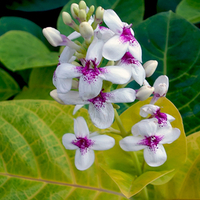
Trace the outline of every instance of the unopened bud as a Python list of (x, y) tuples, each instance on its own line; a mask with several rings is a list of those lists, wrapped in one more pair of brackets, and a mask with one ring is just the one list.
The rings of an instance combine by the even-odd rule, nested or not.
[(92, 5), (89, 9), (87, 13), (87, 22), (93, 14), (95, 9), (96, 8)]
[(73, 21), (69, 13), (65, 12), (62, 13), (63, 22), (67, 25), (74, 29), (74, 30), (79, 31), (78, 25)]
[(79, 9), (83, 9), (86, 10), (87, 8), (87, 6), (85, 2), (84, 1), (80, 1), (79, 4)]
[(102, 22), (104, 11), (104, 9), (103, 8), (99, 6), (96, 10), (95, 19), (98, 24)]
[(136, 96), (136, 98), (141, 101), (143, 101), (147, 99), (154, 91), (154, 87), (147, 86), (143, 86), (137, 91)]
[(59, 31), (51, 27), (46, 27), (48, 28), (44, 28), (42, 32), (43, 32), (43, 34), (51, 45), (55, 47), (59, 46), (59, 43), (60, 45), (63, 41), (63, 40)]
[(65, 105), (63, 101), (59, 98), (57, 93), (57, 89), (54, 90), (50, 92), (50, 96), (59, 103)]
[(78, 15), (80, 22), (82, 22), (86, 21), (86, 11), (84, 9), (80, 9)]
[(83, 22), (79, 25), (79, 29), (80, 33), (84, 39), (88, 40), (93, 36), (94, 32), (93, 28), (91, 26), (88, 22)]
[(150, 77), (155, 71), (157, 67), (158, 63), (156, 60), (150, 60), (146, 62), (145, 62), (143, 66), (145, 70), (146, 74), (146, 77)]
[(71, 13), (74, 19), (78, 19), (79, 5), (75, 3), (72, 3), (71, 6)]

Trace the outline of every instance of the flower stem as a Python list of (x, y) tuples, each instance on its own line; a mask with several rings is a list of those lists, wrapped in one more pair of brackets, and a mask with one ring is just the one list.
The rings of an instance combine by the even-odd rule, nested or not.
[(122, 138), (123, 136), (124, 138), (127, 134), (126, 130), (125, 129), (119, 116), (117, 111), (115, 110), (117, 109), (114, 109), (115, 119), (118, 126), (120, 130)]

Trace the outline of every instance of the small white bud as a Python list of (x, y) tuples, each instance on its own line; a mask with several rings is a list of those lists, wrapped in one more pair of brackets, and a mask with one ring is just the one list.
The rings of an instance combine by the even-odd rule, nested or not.
[(78, 19), (79, 5), (75, 3), (72, 3), (71, 6), (71, 15), (72, 15), (74, 19)]
[(68, 25), (72, 24), (72, 20), (73, 21), (69, 13), (66, 12), (62, 12), (62, 14), (63, 22), (67, 25)]
[(54, 90), (50, 92), (50, 96), (59, 103), (65, 105), (63, 101), (59, 98), (57, 93), (57, 89)]
[(97, 23), (101, 23), (103, 18), (104, 10), (103, 8), (99, 6), (96, 10), (95, 19)]
[(87, 15), (85, 10), (84, 9), (80, 9), (78, 15), (80, 21), (82, 22), (86, 21), (86, 15)]
[(59, 31), (51, 27), (46, 27), (48, 28), (44, 28), (42, 32), (43, 32), (43, 34), (51, 45), (55, 47), (59, 46), (59, 44), (63, 42), (63, 40)]
[(93, 36), (94, 32), (93, 28), (91, 26), (88, 22), (83, 22), (79, 25), (79, 29), (80, 33), (84, 39), (85, 38), (87, 40), (88, 40)]
[(157, 67), (158, 63), (156, 60), (150, 60), (146, 62), (145, 62), (143, 66), (145, 70), (146, 74), (146, 77), (150, 77), (155, 71)]
[(85, 1), (80, 1), (79, 4), (79, 9), (83, 9), (86, 10), (87, 9), (87, 5), (86, 5)]
[(148, 86), (144, 85), (146, 86), (143, 86), (138, 90), (136, 94), (136, 98), (141, 101), (143, 101), (147, 99), (154, 91), (154, 87)]

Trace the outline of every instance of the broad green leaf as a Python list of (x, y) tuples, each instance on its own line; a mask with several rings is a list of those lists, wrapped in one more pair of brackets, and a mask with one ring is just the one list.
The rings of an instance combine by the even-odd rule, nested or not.
[(197, 132), (187, 137), (187, 154), (188, 152), (186, 163), (180, 169), (170, 182), (162, 186), (156, 186), (156, 191), (158, 194), (158, 199), (164, 198), (169, 199), (199, 199), (200, 197), (200, 193), (199, 189), (200, 185), (199, 179), (200, 179), (199, 167), (200, 163), (200, 132)]
[[(74, 116), (72, 116), (74, 106), (63, 106), (53, 101), (41, 100), (12, 100), (14, 101), (1, 102), (0, 107), (0, 188), (1, 200), (13, 199), (18, 200), (32, 199), (36, 200), (47, 199), (54, 199), (58, 200), (71, 199), (80, 199), (84, 200), (92, 199), (96, 200), (105, 199), (124, 200), (124, 197), (115, 183), (99, 165), (103, 162), (100, 151), (96, 151), (96, 157), (95, 162), (92, 167), (84, 171), (78, 171), (74, 166), (74, 159), (75, 151), (65, 149), (61, 141), (63, 134), (68, 133), (74, 133), (73, 126), (73, 120)], [(99, 131), (91, 123), (89, 119), (88, 114), (84, 108), (78, 113), (85, 118), (88, 124), (90, 132)], [(126, 159), (123, 160), (127, 163)], [(123, 167), (123, 163), (120, 165)]]
[(47, 67), (43, 68), (37, 68), (33, 69), (30, 75), (28, 86), (28, 87), (25, 86), (21, 92), (14, 98), (16, 99), (40, 99), (53, 100), (49, 93), (55, 88), (52, 82), (53, 73), (54, 73), (56, 67)]
[(5, 100), (20, 92), (20, 88), (16, 81), (14, 80), (12, 76), (7, 73), (7, 72), (0, 68), (0, 100)]
[[(154, 184), (163, 184), (170, 180), (178, 169), (184, 162), (186, 158), (186, 139), (182, 121), (181, 117), (178, 111), (174, 105), (170, 101), (165, 98), (162, 98), (155, 104), (161, 107), (161, 111), (169, 114), (176, 118), (176, 121), (172, 122), (172, 126), (180, 129), (181, 133), (180, 137), (176, 141), (171, 144), (165, 145), (164, 146), (167, 153), (168, 157), (167, 161), (162, 166), (153, 168), (143, 164), (144, 160), (142, 151), (139, 151), (136, 153), (140, 162), (140, 167), (144, 169), (144, 173), (140, 175), (138, 172), (135, 162), (134, 154), (131, 152), (124, 152), (122, 149), (121, 151), (119, 146), (115, 145), (115, 151), (110, 151), (107, 153), (102, 152), (103, 156), (107, 161), (108, 166), (106, 167), (105, 165), (101, 166), (108, 174), (117, 184), (120, 189), (127, 197), (131, 197), (139, 192), (147, 185), (151, 183)], [(140, 108), (142, 106), (149, 103), (150, 99), (142, 102), (139, 102), (133, 105), (123, 113), (120, 116), (121, 119), (126, 131), (130, 131), (131, 127), (142, 119), (139, 114)], [(129, 162), (129, 164), (123, 165), (123, 161), (119, 162), (123, 158), (125, 160), (124, 162)], [(117, 129), (117, 125), (118, 124), (114, 123), (113, 128)], [(118, 141), (122, 138), (119, 136)], [(114, 158), (112, 160), (108, 158)], [(128, 168), (125, 166), (129, 166)], [(118, 162), (115, 161), (118, 160)]]
[(186, 133), (188, 135), (200, 129), (200, 108), (199, 104), (200, 100), (199, 90), (200, 78), (200, 30), (184, 19), (170, 11), (170, 12), (161, 13), (149, 18), (143, 22), (134, 29), (136, 38), (142, 46), (143, 54), (143, 62), (150, 60), (157, 60), (159, 64), (155, 73), (148, 80), (152, 85), (158, 76), (165, 74), (168, 76), (170, 81), (167, 96), (176, 106), (180, 112), (182, 116)]
[(51, 49), (53, 49), (52, 46), (51, 46), (43, 35), (42, 32), (42, 28), (40, 27), (36, 24), (29, 20), (23, 18), (17, 17), (3, 17), (1, 18), (0, 19), (0, 35), (2, 35), (7, 32), (13, 30), (18, 30), (25, 31), (30, 33), (42, 41), (46, 45)]
[(192, 23), (199, 23), (200, 21), (200, 1), (198, 0), (182, 0), (178, 6), (177, 5), (176, 13), (181, 16), (185, 18), (187, 20)]
[(183, 0), (167, 0), (169, 1), (163, 0), (158, 0), (157, 3), (157, 12), (162, 12), (171, 10), (171, 11), (175, 12), (177, 5)]
[(41, 0), (43, 1), (39, 0), (17, 0), (13, 1), (9, 1), (6, 5), (7, 5), (7, 8), (14, 10), (27, 11), (25, 12), (41, 11), (45, 11), (58, 8), (65, 5), (68, 0)]
[[(122, 21), (133, 24), (133, 26), (134, 26), (139, 23), (143, 20), (144, 10), (144, 0), (139, 0), (141, 1), (135, 0), (127, 0), (125, 1), (121, 0), (117, 1), (113, 0), (105, 1), (107, 0), (100, 1), (86, 0), (87, 6), (89, 7), (92, 5), (96, 6), (95, 7), (95, 9), (99, 6), (103, 7), (105, 9), (113, 9), (118, 14)], [(64, 24), (62, 18), (62, 12), (65, 11), (69, 13), (71, 13), (70, 11), (70, 7), (72, 3), (79, 3), (79, 0), (71, 0), (63, 7), (58, 18), (57, 25), (58, 30), (63, 34), (68, 35), (72, 33), (74, 31), (70, 27)]]
[(57, 64), (58, 60), (58, 53), (56, 52), (50, 52), (46, 46), (37, 38), (31, 34), (27, 32), (21, 31), (9, 31), (0, 37), (0, 61), (9, 69), (13, 71), (20, 70), (37, 67), (53, 66)]

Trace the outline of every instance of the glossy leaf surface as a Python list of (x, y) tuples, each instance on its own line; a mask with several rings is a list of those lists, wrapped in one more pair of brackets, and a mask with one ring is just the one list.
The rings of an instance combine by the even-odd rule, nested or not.
[(11, 97), (19, 92), (20, 92), (20, 90), (19, 86), (15, 80), (14, 80), (12, 76), (7, 73), (7, 72), (0, 68), (0, 100), (5, 100)]
[(181, 16), (185, 18), (187, 20), (192, 23), (196, 23), (200, 22), (200, 1), (198, 0), (182, 0), (178, 6), (177, 5), (176, 13)]
[(56, 65), (58, 61), (58, 53), (56, 52), (50, 52), (46, 46), (37, 38), (31, 34), (27, 32), (21, 31), (9, 31), (0, 37), (0, 59), (3, 64), (9, 69), (13, 71), (26, 69), (35, 67), (39, 67), (52, 66)]

